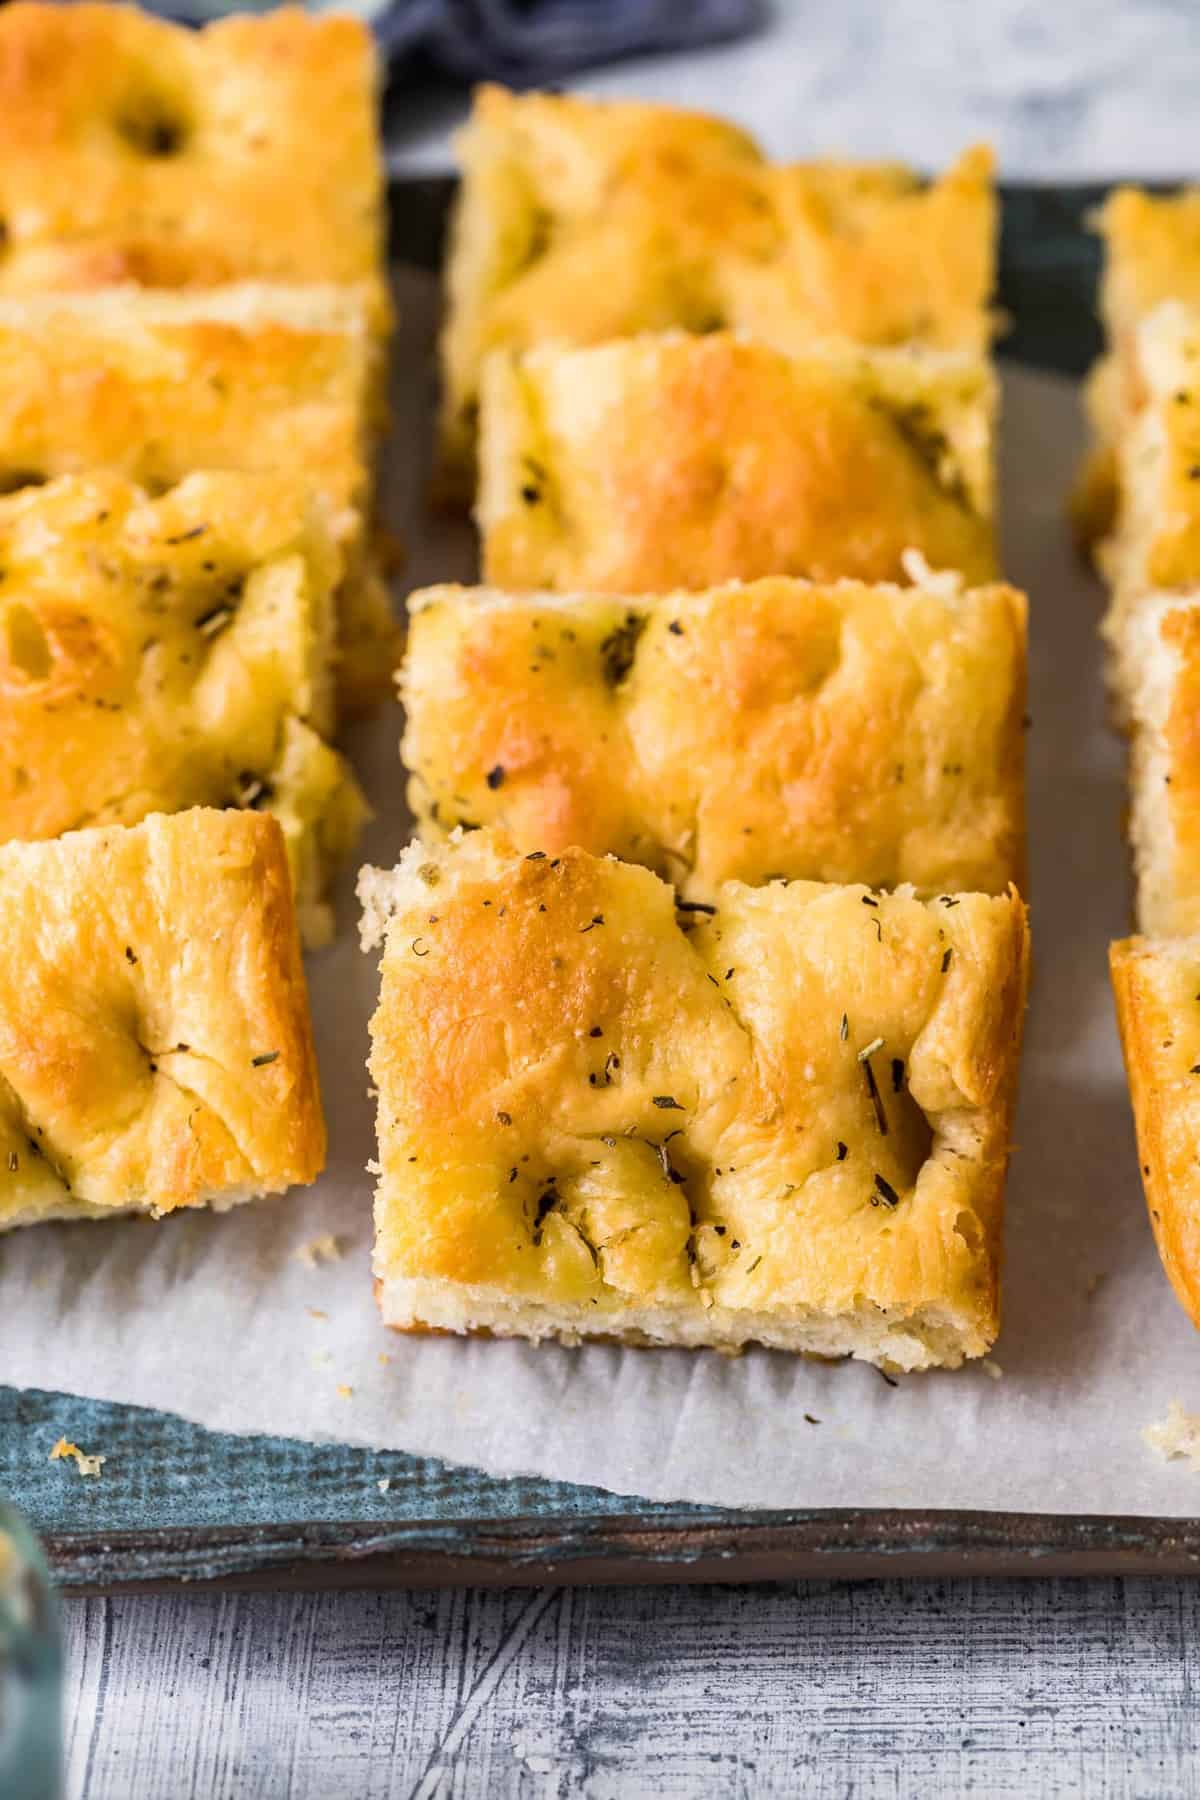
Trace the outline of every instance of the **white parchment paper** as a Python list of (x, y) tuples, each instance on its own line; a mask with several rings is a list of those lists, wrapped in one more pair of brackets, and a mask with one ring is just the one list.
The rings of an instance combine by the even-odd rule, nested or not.
[[(328, 1173), (310, 1190), (227, 1214), (33, 1228), (0, 1239), (0, 1381), (170, 1410), (214, 1429), (347, 1442), (441, 1457), (501, 1474), (536, 1473), (654, 1498), (754, 1507), (889, 1506), (1185, 1514), (1200, 1506), (1198, 1478), (1153, 1456), (1139, 1434), (1176, 1397), (1200, 1411), (1200, 1344), (1167, 1288), (1145, 1219), (1106, 971), (1106, 942), (1128, 929), (1129, 883), (1121, 833), (1123, 757), (1105, 724), (1096, 628), (1101, 592), (1073, 561), (1061, 511), (1082, 438), (1071, 384), (1018, 369), (1007, 377), (1003, 441), (1006, 571), (1031, 594), (1030, 817), (1035, 980), (1008, 1210), (1003, 1330), (991, 1368), (906, 1377), (896, 1388), (863, 1365), (824, 1366), (757, 1351), (732, 1361), (701, 1353), (400, 1338), (379, 1325), (370, 1280), (372, 1112), (364, 1063), (376, 965), (358, 952), (350, 877), (345, 885), (339, 940), (309, 964), (331, 1147)], [(419, 517), (432, 378), (430, 282), (404, 282), (396, 468), (389, 482), (393, 515), (410, 542), (409, 582), (471, 575), (470, 534)], [(363, 858), (389, 864), (407, 837), (395, 707), (350, 742), (376, 812)], [(338, 1237), (341, 1259), (309, 1268), (296, 1250), (327, 1232)]]

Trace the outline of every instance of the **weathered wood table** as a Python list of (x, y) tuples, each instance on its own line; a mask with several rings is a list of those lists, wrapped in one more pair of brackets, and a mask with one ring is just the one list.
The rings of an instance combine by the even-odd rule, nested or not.
[(763, 1587), (295, 1595), (195, 1594), (72, 1602), (67, 1614), (69, 1657), (68, 1792), (92, 1800), (146, 1800), (451, 1796), (458, 1800), (728, 1796), (935, 1800), (969, 1793), (999, 1800), (1075, 1795), (1159, 1798), (1197, 1792), (1200, 1587), (1190, 1582), (1140, 1580), (833, 1584)]

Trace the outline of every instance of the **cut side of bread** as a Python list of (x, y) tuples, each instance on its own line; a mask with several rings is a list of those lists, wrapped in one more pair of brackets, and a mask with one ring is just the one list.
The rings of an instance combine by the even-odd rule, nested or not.
[(479, 830), (438, 846), (412, 845), (393, 872), (363, 872), (364, 942), (386, 940), (370, 1067), (379, 1095), (380, 1178), (377, 1191), (375, 1272), (385, 1320), (398, 1328), (739, 1348), (753, 1342), (907, 1369), (954, 1365), (985, 1353), (996, 1334), (1002, 1197), (1026, 984), (1027, 929), (1019, 898), (945, 894), (932, 900), (805, 882), (721, 886), (709, 908), (677, 911), (674, 892), (647, 870), (579, 851), (519, 854), (499, 835)]
[(1131, 802), (1129, 828), (1137, 879), (1137, 914), (1139, 930), (1150, 935), (1190, 935), (1200, 928), (1200, 598), (1146, 597), (1126, 619), (1122, 640), (1130, 741)]
[(437, 840), (462, 823), (499, 826), (519, 850), (580, 848), (646, 864), (698, 902), (728, 879), (760, 883), (776, 876), (999, 893), (1024, 882), (1023, 732), (1026, 619), (1025, 598), (1006, 586), (966, 590), (955, 577), (915, 572), (912, 585), (814, 584), (786, 577), (667, 595), (519, 594), (484, 588), (434, 587), (410, 596), (410, 628), (401, 688), (407, 716), (402, 755), (412, 774), (408, 797), (423, 836)]
[(133, 1211), (157, 1215), (192, 1206), (227, 1206), (313, 1180), (325, 1161), (325, 1135), (290, 877), (280, 824), (262, 813), (196, 810), (68, 834), (49, 842), (0, 844), (0, 1229), (48, 1218), (97, 1218)]
[(1139, 1162), (1150, 1218), (1159, 1252), (1178, 1299), (1193, 1323), (1200, 1327), (1200, 1073), (1200, 936), (1169, 939), (1135, 937), (1113, 944), (1110, 955), (1112, 981), (1137, 1134)]

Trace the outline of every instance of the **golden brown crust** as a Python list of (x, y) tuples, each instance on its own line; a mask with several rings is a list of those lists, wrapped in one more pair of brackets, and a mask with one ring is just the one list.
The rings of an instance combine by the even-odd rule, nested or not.
[(1139, 1160), (1151, 1222), (1162, 1261), (1178, 1298), (1193, 1323), (1200, 1327), (1200, 1081), (1195, 1069), (1200, 1066), (1200, 946), (1194, 938), (1167, 941), (1136, 937), (1112, 944), (1110, 955), (1111, 975), (1137, 1133)]
[(200, 468), (291, 474), (328, 498), (347, 565), (339, 601), (343, 698), (353, 707), (380, 693), (399, 646), (384, 589), (373, 572), (363, 530), (370, 489), (372, 357), (361, 306), (342, 291), (279, 289), (250, 285), (211, 293), (159, 296), (128, 289), (94, 295), (0, 302), (0, 489), (97, 468), (112, 469), (151, 489), (167, 488)]
[(1173, 847), (1173, 887), (1176, 916), (1186, 912), (1200, 925), (1200, 608), (1174, 608), (1163, 616), (1161, 636), (1176, 660), (1176, 675), (1165, 727), (1167, 758), (1166, 785)]
[(1097, 214), (1097, 225), (1104, 242), (1105, 257), (1100, 297), (1101, 310), (1111, 342), (1121, 355), (1142, 320), (1164, 302), (1174, 300), (1200, 306), (1200, 188), (1185, 188), (1172, 195), (1155, 195), (1130, 185), (1115, 189)]
[(300, 949), (282, 835), (276, 820), (254, 813), (194, 811), (0, 849), (0, 1223), (124, 1210), (160, 1212), (209, 1203), (222, 1204), (313, 1180), (324, 1162), (325, 1140)]
[(384, 178), (376, 125), (377, 69), (371, 34), (351, 16), (312, 17), (299, 8), (222, 20), (192, 32), (124, 6), (17, 4), (0, 11), (0, 210), (6, 226), (0, 293), (87, 289), (130, 280), (146, 286), (213, 286), (250, 277), (291, 282), (368, 282), (380, 322), (387, 312), (382, 280)]
[(341, 566), (325, 512), (292, 477), (195, 475), (156, 501), (117, 474), (70, 477), (0, 499), (0, 841), (53, 837), (88, 824), (133, 824), (148, 814), (199, 806), (247, 805), (276, 812), (283, 825), (308, 936), (328, 935), (327, 891), (337, 863), (351, 848), (365, 807), (349, 766), (320, 740), (332, 725), (333, 594)]
[(916, 548), (933, 567), (961, 570), (972, 583), (994, 575), (991, 450), (992, 381), (982, 359), (903, 352), (859, 352), (827, 344), (794, 358), (754, 341), (720, 333), (700, 338), (675, 334), (576, 350), (542, 349), (517, 360), (497, 353), (484, 369), (479, 516), (486, 580), (498, 586), (650, 592), (779, 574), (883, 581), (904, 579), (904, 552)]
[[(376, 1272), (381, 1280), (465, 1295), (458, 1327), (495, 1322), (470, 1311), (474, 1295), (497, 1296), (515, 1309), (507, 1328), (522, 1331), (521, 1306), (567, 1308), (579, 1335), (641, 1329), (641, 1308), (663, 1308), (679, 1341), (739, 1341), (801, 1317), (843, 1321), (866, 1312), (898, 1324), (938, 1316), (953, 1339), (945, 1360), (983, 1352), (995, 1331), (1001, 1196), (1025, 985), (1025, 912), (1018, 899), (966, 896), (930, 902), (808, 883), (720, 889), (716, 913), (677, 920), (672, 892), (647, 871), (572, 850), (557, 858), (519, 856), (483, 831), (438, 850), (413, 846), (396, 877), (365, 882), (367, 900), (391, 913), (370, 1064), (380, 1097)], [(416, 1305), (413, 1318), (449, 1322)]]
[(701, 900), (726, 879), (759, 883), (775, 876), (1000, 893), (1024, 875), (1023, 740), (1026, 601), (1011, 589), (871, 588), (848, 582), (822, 587), (778, 577), (711, 591), (651, 597), (508, 595), (485, 589), (436, 588), (414, 595), (402, 691), (408, 716), (402, 756), (414, 775), (409, 798), (422, 830), (434, 839), (464, 821), (502, 827), (520, 851), (582, 849), (644, 863)]
[(991, 154), (974, 149), (928, 188), (903, 166), (826, 163), (767, 166), (750, 137), (718, 119), (661, 106), (485, 89), (478, 90), (470, 123), (458, 140), (464, 175), (448, 266), (450, 309), (442, 346), (445, 398), (442, 431), (443, 471), (468, 494), (480, 365), (496, 349), (522, 350), (550, 340), (579, 346), (650, 331), (745, 328), (789, 348), (813, 332), (838, 332), (865, 343), (922, 342), (982, 350), (988, 339), (995, 225)]

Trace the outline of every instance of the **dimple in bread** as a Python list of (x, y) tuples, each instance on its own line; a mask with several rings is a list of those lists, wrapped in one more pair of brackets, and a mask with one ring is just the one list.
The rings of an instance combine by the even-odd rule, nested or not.
[(916, 1370), (984, 1354), (997, 1332), (1001, 1207), (1026, 977), (1026, 916), (1018, 897), (874, 895), (862, 887), (725, 884), (712, 911), (677, 916), (673, 891), (647, 870), (577, 851), (519, 856), (497, 835), (480, 831), (443, 846), (412, 845), (394, 873), (364, 872), (365, 941), (386, 934), (370, 1068), (380, 1097), (375, 1269), (384, 1321), (400, 1329), (474, 1331), (576, 1342), (585, 1336), (734, 1349), (750, 1342)]
[(463, 174), (448, 263), (449, 311), (442, 342), (444, 406), (441, 430), (443, 472), (449, 484), (469, 491), (480, 367), (488, 352), (554, 341), (578, 346), (649, 331), (742, 327), (787, 346), (815, 332), (838, 332), (868, 344), (910, 341), (982, 350), (988, 339), (995, 221), (989, 152), (972, 151), (928, 187), (903, 166), (831, 163), (768, 166), (748, 135), (718, 118), (657, 105), (507, 91), (490, 85), (477, 91), (470, 122), (457, 139)]
[(1137, 1134), (1139, 1161), (1149, 1213), (1160, 1256), (1180, 1303), (1194, 1324), (1200, 1327), (1200, 1074), (1200, 1005), (1200, 937), (1165, 938), (1135, 937), (1112, 944), (1110, 955), (1112, 981)]
[(247, 283), (215, 292), (157, 293), (127, 288), (86, 295), (0, 301), (0, 491), (68, 474), (111, 468), (156, 491), (204, 469), (291, 474), (327, 499), (345, 565), (338, 597), (338, 690), (343, 703), (358, 709), (384, 693), (399, 645), (385, 585), (372, 556), (365, 522), (370, 501), (374, 366), (361, 293), (339, 288), (279, 288)]
[(100, 1217), (133, 1210), (157, 1214), (199, 1205), (226, 1206), (313, 1180), (324, 1162), (325, 1137), (300, 951), (283, 836), (275, 819), (257, 813), (199, 810), (154, 816), (133, 827), (102, 827), (43, 842), (0, 845), (0, 1229), (52, 1218)]
[(924, 575), (912, 586), (817, 585), (785, 578), (661, 596), (510, 594), (491, 589), (433, 588), (414, 594), (402, 688), (410, 803), (423, 835), (436, 839), (462, 823), (500, 826), (519, 850), (581, 848), (649, 865), (697, 901), (731, 878), (757, 884), (776, 876), (999, 893), (1024, 876), (1023, 741), (1026, 601), (1006, 586), (964, 591), (954, 577)]
[(379, 323), (388, 312), (383, 282), (384, 174), (377, 129), (378, 72), (371, 33), (351, 16), (312, 17), (299, 8), (225, 19), (193, 32), (122, 5), (13, 4), (0, 11), (0, 209), (6, 226), (0, 292), (76, 291), (130, 281), (152, 287), (211, 286), (251, 278), (300, 283), (367, 283)]
[(793, 357), (755, 340), (720, 334), (646, 336), (586, 349), (540, 348), (519, 357), (497, 352), (484, 367), (478, 515), (486, 581), (502, 587), (651, 592), (778, 574), (883, 581), (904, 579), (905, 551), (916, 550), (934, 567), (960, 570), (973, 584), (994, 576), (992, 437), (995, 384), (984, 359), (968, 354), (856, 349), (826, 342)]
[(341, 564), (323, 508), (291, 477), (197, 474), (153, 501), (121, 475), (73, 476), (0, 499), (0, 841), (52, 837), (88, 824), (135, 823), (147, 814), (196, 806), (248, 805), (275, 813), (283, 827), (306, 940), (318, 944), (332, 932), (328, 893), (334, 870), (353, 847), (366, 807), (349, 766), (322, 738), (332, 726), (333, 597)]

